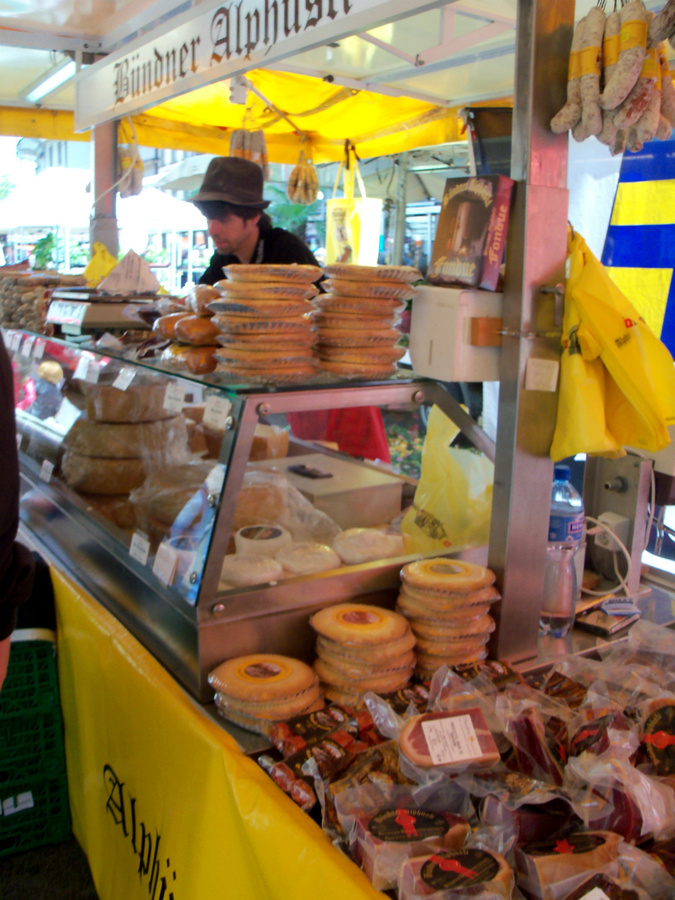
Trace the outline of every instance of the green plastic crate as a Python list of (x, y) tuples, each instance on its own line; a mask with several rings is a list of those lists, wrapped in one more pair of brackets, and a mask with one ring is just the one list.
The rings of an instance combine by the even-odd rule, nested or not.
[(45, 778), (36, 780), (24, 779), (0, 787), (0, 857), (6, 856), (48, 844), (59, 843), (69, 839), (72, 833), (67, 784), (65, 777), (49, 779)]
[(7, 677), (0, 692), (0, 857), (25, 850), (69, 839), (72, 832), (69, 807), (62, 717), (59, 700), (55, 641), (51, 639), (32, 639), (32, 635), (46, 633), (30, 631), (25, 639), (20, 639), (24, 633), (20, 631), (13, 636)]
[(56, 646), (54, 640), (18, 640), (13, 637), (11, 645), (9, 666), (7, 676), (0, 692), (0, 718), (54, 710), (59, 707), (58, 680), (56, 660)]

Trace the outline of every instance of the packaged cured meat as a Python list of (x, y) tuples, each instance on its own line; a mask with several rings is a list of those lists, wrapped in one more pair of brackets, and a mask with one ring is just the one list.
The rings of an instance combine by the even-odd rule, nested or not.
[(528, 803), (512, 806), (490, 793), (483, 801), (479, 813), (481, 824), (492, 827), (505, 829), (512, 833), (517, 844), (561, 838), (582, 825), (581, 819), (574, 815), (567, 800), (560, 797), (539, 804)]
[(582, 819), (588, 828), (614, 831), (630, 842), (638, 842), (653, 836), (657, 839), (664, 839), (675, 834), (675, 792), (671, 786), (636, 769), (628, 760), (632, 748), (629, 742), (621, 759), (609, 752), (598, 758), (589, 753), (570, 759), (566, 767), (563, 787), (569, 797), (576, 812)]
[(608, 831), (574, 832), (559, 840), (530, 843), (515, 849), (516, 878), (518, 886), (533, 900), (562, 900), (588, 878), (589, 873), (603, 873), (612, 877), (618, 875), (618, 859), (620, 836)]
[(641, 740), (647, 756), (657, 775), (670, 775), (675, 774), (675, 699), (664, 699), (651, 700), (646, 706), (641, 731)]
[(270, 731), (270, 740), (283, 757), (287, 757), (321, 740), (334, 731), (343, 730), (350, 732), (355, 736), (359, 733), (359, 719), (354, 713), (333, 703), (320, 710), (307, 714), (295, 717), (284, 722), (276, 723)]
[(398, 900), (414, 900), (430, 895), (448, 900), (460, 900), (464, 897), (496, 897), (508, 899), (512, 897), (514, 881), (513, 871), (506, 860), (499, 854), (476, 847), (471, 847), (456, 851), (440, 851), (431, 855), (411, 858), (402, 864), (399, 876)]
[(437, 850), (456, 850), (461, 849), (471, 828), (465, 816), (450, 810), (463, 800), (453, 785), (445, 784), (426, 792), (406, 786), (382, 786), (366, 790), (359, 788), (342, 792), (336, 800), (336, 808), (342, 830), (346, 837), (352, 856), (364, 871), (375, 888), (385, 890), (396, 886), (398, 872), (403, 861), (411, 857), (432, 853)]
[(569, 728), (570, 737), (569, 748), (569, 756), (577, 756), (588, 750), (598, 756), (607, 751), (611, 745), (611, 739), (610, 732), (628, 732), (630, 728), (630, 723), (622, 711), (616, 708), (595, 706), (591, 708), (580, 709), (578, 714), (571, 722)]
[(470, 768), (478, 768), (490, 766), (500, 761), (499, 750), (480, 707), (459, 710), (430, 712), (410, 718), (403, 727), (398, 738), (402, 757), (417, 769), (450, 772), (457, 772)]
[(596, 874), (585, 880), (581, 885), (566, 896), (563, 900), (594, 900), (594, 896), (598, 900), (634, 900), (641, 900), (638, 892), (630, 888), (624, 889), (614, 880), (602, 874)]

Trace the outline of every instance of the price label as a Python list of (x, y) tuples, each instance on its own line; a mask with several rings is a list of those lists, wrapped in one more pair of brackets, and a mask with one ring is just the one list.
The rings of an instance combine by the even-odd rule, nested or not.
[(480, 756), (481, 752), (480, 744), (470, 715), (460, 715), (445, 719), (422, 721), (422, 728), (433, 763), (439, 765), (470, 760)]
[(136, 371), (132, 366), (126, 366), (121, 368), (121, 369), (113, 383), (113, 387), (119, 390), (125, 391), (129, 386), (135, 377)]
[(526, 368), (525, 389), (535, 391), (555, 392), (557, 387), (559, 368), (559, 361), (532, 357), (528, 360)]
[(16, 437), (17, 450), (19, 451), (21, 450), (22, 438), (22, 434), (17, 432)]
[(166, 543), (162, 543), (158, 548), (153, 565), (152, 571), (164, 584), (168, 585), (172, 584), (176, 574), (178, 566), (178, 556), (175, 550)]
[(230, 414), (231, 408), (231, 403), (227, 398), (215, 395), (212, 395), (207, 398), (204, 413), (203, 422), (206, 426), (218, 431), (224, 431), (226, 426), (226, 422)]
[(97, 383), (99, 378), (99, 372), (100, 370), (98, 361), (93, 360), (89, 360), (85, 377), (85, 381), (89, 383)]
[(185, 404), (185, 387), (181, 382), (176, 381), (168, 384), (165, 394), (163, 405), (165, 410), (177, 413), (181, 412)]
[(19, 348), (22, 338), (22, 334), (19, 332), (14, 332), (11, 337), (10, 348), (12, 352), (16, 352)]
[(600, 888), (596, 887), (586, 894), (584, 894), (582, 900), (610, 900), (609, 896)]
[(46, 319), (49, 322), (57, 324), (81, 325), (91, 304), (87, 302), (60, 300), (52, 300), (49, 305)]
[(35, 340), (33, 348), (33, 354), (34, 358), (39, 359), (43, 357), (46, 345), (46, 341), (39, 338)]
[(30, 336), (26, 337), (21, 346), (20, 352), (22, 356), (26, 357), (30, 357), (35, 339), (34, 337)]
[(132, 538), (129, 550), (129, 555), (143, 566), (147, 563), (150, 550), (150, 545), (147, 536), (141, 532), (135, 531)]
[(42, 464), (41, 469), (39, 475), (40, 479), (46, 482), (50, 482), (53, 472), (54, 466), (55, 465), (48, 460), (44, 460)]
[(80, 380), (86, 380), (87, 373), (89, 360), (87, 357), (82, 356), (78, 361), (73, 377)]

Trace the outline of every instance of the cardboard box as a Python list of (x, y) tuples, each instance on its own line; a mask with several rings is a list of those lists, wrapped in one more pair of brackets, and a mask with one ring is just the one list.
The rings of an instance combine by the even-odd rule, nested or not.
[[(291, 483), (318, 509), (330, 516), (341, 528), (377, 526), (387, 524), (401, 512), (403, 481), (394, 475), (365, 465), (357, 461), (315, 453), (253, 463), (254, 468), (264, 467), (277, 469), (283, 472)], [(298, 467), (303, 467), (329, 477), (312, 477), (292, 471)]]
[(427, 282), (437, 285), (460, 285), (488, 290), (498, 290), (500, 270), (504, 255), (514, 180), (502, 175), (447, 179), (427, 276)]
[(501, 327), (503, 298), (501, 294), (481, 291), (421, 285), (412, 303), (409, 339), (409, 355), (413, 370), (416, 374), (447, 382), (479, 382), (499, 380), (501, 346), (495, 342)]

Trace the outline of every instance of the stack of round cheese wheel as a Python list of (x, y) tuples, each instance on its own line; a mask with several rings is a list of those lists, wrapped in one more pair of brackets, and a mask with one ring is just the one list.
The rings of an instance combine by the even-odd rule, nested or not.
[(310, 624), (317, 633), (315, 670), (320, 679), (324, 696), (330, 701), (353, 707), (362, 706), (364, 694), (369, 691), (384, 693), (398, 690), (406, 686), (414, 671), (415, 663), (415, 638), (405, 617), (389, 610), (364, 604), (342, 603), (319, 611), (310, 618)]
[(316, 338), (311, 300), (319, 290), (313, 283), (322, 276), (321, 269), (315, 266), (296, 264), (284, 265), (280, 264), (238, 265), (224, 267), (226, 279), (214, 285), (222, 296), (208, 305), (214, 315), (213, 321), (220, 331), (217, 340), (221, 347), (216, 353), (217, 371), (244, 382), (287, 383), (301, 382), (315, 375), (317, 370), (313, 349)]
[(268, 735), (273, 724), (323, 707), (318, 680), (312, 668), (299, 660), (284, 655), (257, 653), (231, 659), (222, 663), (209, 673), (208, 680), (215, 693), (214, 700), (219, 713), (228, 720), (250, 731)]
[(396, 363), (406, 352), (399, 342), (401, 334), (396, 328), (407, 301), (413, 298), (415, 291), (411, 284), (423, 276), (416, 268), (408, 266), (366, 266), (344, 264), (325, 266), (324, 271), (328, 277), (323, 286), (329, 292), (314, 300), (319, 336), (317, 352), (321, 369), (342, 377), (363, 379), (389, 377), (397, 371)]
[(416, 675), (424, 680), (431, 678), (436, 670), (443, 665), (451, 666), (484, 659), (487, 655), (486, 645), (496, 625), (488, 610), (500, 596), (494, 585), (495, 575), (490, 569), (468, 562), (440, 557), (422, 560), (405, 565), (401, 571), (402, 585), (396, 608), (398, 612), (407, 617), (417, 641), (417, 662)]

